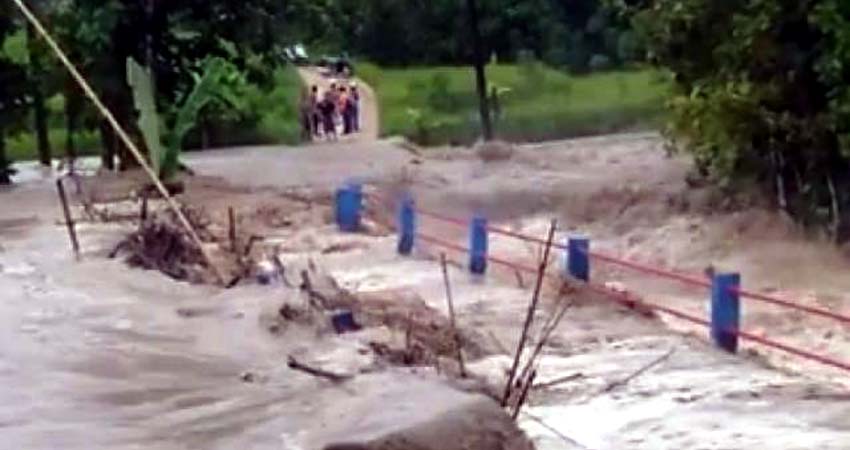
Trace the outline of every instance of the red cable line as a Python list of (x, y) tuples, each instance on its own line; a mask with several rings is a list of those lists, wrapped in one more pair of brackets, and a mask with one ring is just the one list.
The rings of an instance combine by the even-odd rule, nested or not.
[(433, 219), (441, 221), (459, 226), (464, 227), (468, 226), (468, 222), (463, 220), (454, 218), (437, 213), (421, 209), (416, 209), (420, 214), (425, 217), (429, 217)]
[(850, 317), (842, 314), (836, 313), (819, 308), (800, 304), (775, 297), (745, 290), (732, 288), (731, 291), (738, 294), (743, 297), (748, 298), (766, 303), (772, 304), (802, 311), (810, 314), (832, 319), (838, 321), (846, 323), (850, 323)]
[(624, 304), (639, 304), (648, 308), (659, 311), (695, 324), (705, 326), (710, 328), (711, 325), (709, 321), (689, 314), (663, 306), (650, 303), (636, 297), (630, 296), (628, 294), (615, 291), (605, 287), (589, 283), (586, 286), (589, 290), (611, 297), (612, 299)]
[[(742, 339), (747, 340), (809, 360), (850, 372), (850, 365), (834, 358), (810, 352), (760, 336), (740, 330), (736, 330), (731, 332)], [(588, 289), (606, 296), (618, 302), (625, 304), (638, 304), (647, 308), (699, 325), (710, 328), (711, 322), (696, 316), (661, 305), (650, 303), (644, 300), (627, 294), (614, 291), (608, 288), (592, 284), (587, 284)], [(416, 235), (424, 241), (462, 252), (469, 252), (468, 248), (420, 233)], [(490, 256), (487, 259), (495, 263), (532, 273), (537, 271), (532, 268)]]
[[(679, 273), (637, 262), (625, 260), (597, 252), (588, 252), (589, 256), (604, 262), (632, 269), (641, 272), (651, 274), (681, 282), (687, 284), (710, 289), (713, 284), (707, 280), (692, 276)], [(735, 289), (731, 291), (746, 298), (792, 309), (850, 324), (850, 316), (832, 312), (824, 309), (805, 305), (768, 295), (742, 289)], [(489, 231), (529, 242), (545, 245), (548, 243), (542, 239), (492, 226), (487, 226)], [(422, 209), (417, 210), (424, 216), (462, 226), (468, 225), (465, 221)], [(529, 268), (520, 267), (502, 260), (490, 259), (495, 263), (525, 270), (529, 270)], [(553, 241), (552, 247), (567, 251), (567, 246)], [(454, 248), (460, 251), (469, 251), (465, 249)], [(380, 199), (385, 197), (373, 194)]]
[(687, 275), (682, 274), (636, 262), (628, 261), (603, 254), (595, 252), (588, 252), (588, 255), (605, 262), (625, 267), (642, 272), (648, 273), (675, 280), (688, 284), (708, 288), (712, 288), (712, 283), (706, 280)]
[[(713, 284), (706, 280), (637, 262), (621, 259), (597, 252), (588, 252), (589, 256), (607, 263), (613, 264), (650, 274), (692, 285), (710, 289)], [(839, 314), (819, 308), (808, 306), (760, 293), (739, 289), (732, 290), (743, 297), (771, 304), (801, 311), (850, 324), (850, 316)], [(545, 245), (547, 241), (519, 233), (491, 226), (487, 226), (489, 231), (527, 241)], [(458, 224), (466, 224), (462, 221), (438, 214), (420, 210), (421, 214), (443, 221)], [(553, 247), (563, 250), (568, 248), (562, 244), (552, 243)]]
[(836, 359), (830, 357), (817, 354), (786, 345), (757, 335), (742, 331), (737, 331), (736, 334), (743, 339), (752, 341), (760, 344), (769, 347), (806, 359), (830, 366), (850, 372), (850, 364), (845, 363)]
[[(834, 358), (810, 352), (760, 336), (740, 330), (730, 331), (743, 340), (747, 340), (806, 359), (850, 372), (850, 364), (846, 363)], [(631, 297), (626, 294), (617, 292), (610, 289), (591, 284), (586, 285), (591, 290), (608, 296), (621, 303), (628, 303), (639, 304), (650, 309), (665, 313), (692, 323), (693, 323), (711, 328), (710, 322), (695, 316), (679, 311), (659, 305), (653, 304), (640, 299)]]
[[(460, 252), (467, 253), (470, 251), (467, 247), (456, 244), (427, 235), (420, 233), (415, 234), (424, 241)], [(537, 273), (537, 269), (532, 268), (524, 265), (512, 262), (489, 255), (487, 255), (486, 259), (491, 262), (496, 264), (531, 273)]]

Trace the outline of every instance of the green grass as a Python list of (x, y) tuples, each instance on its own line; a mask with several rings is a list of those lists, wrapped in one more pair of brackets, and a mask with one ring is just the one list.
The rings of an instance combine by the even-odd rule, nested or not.
[[(34, 160), (38, 158), (36, 140), (34, 134), (27, 132), (8, 137), (6, 142), (7, 148), (7, 154), (12, 161), (21, 161)], [(75, 141), (78, 151), (78, 156), (99, 155), (101, 150), (101, 143), (99, 133), (92, 130), (85, 130), (77, 133)], [(64, 128), (53, 127), (48, 130), (52, 153), (53, 158), (60, 158), (65, 156), (65, 148), (66, 132)]]
[[(611, 72), (575, 77), (537, 63), (488, 66), (488, 82), (502, 92), (500, 99), (502, 114), (496, 125), (497, 133), (501, 138), (516, 141), (535, 141), (653, 127), (659, 122), (666, 85), (659, 73), (650, 70)], [(381, 130), (383, 135), (404, 135), (422, 144), (469, 143), (480, 134), (473, 71), (466, 67), (423, 67), (388, 69), (366, 63), (358, 65), (358, 74), (377, 90), (381, 111)]]

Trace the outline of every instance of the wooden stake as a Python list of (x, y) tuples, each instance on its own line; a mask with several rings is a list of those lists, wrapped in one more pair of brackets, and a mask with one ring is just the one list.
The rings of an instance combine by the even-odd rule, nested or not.
[(234, 208), (229, 206), (228, 211), (228, 221), (229, 225), (228, 232), (228, 236), (231, 248), (231, 251), (235, 253), (237, 251), (236, 244), (236, 220)]
[(56, 181), (58, 193), (61, 203), (72, 246), (74, 252), (76, 257), (79, 258), (80, 248), (75, 228), (75, 224), (72, 217), (63, 183), (61, 178)]
[(146, 190), (143, 190), (142, 194), (142, 200), (140, 210), (140, 224), (142, 224), (147, 220), (148, 216), (148, 194)]
[(446, 299), (448, 306), (451, 329), (454, 337), (461, 377), (466, 379), (467, 375), (462, 350), (462, 340), (457, 328), (456, 323), (455, 312), (453, 303), (453, 299), (447, 265), (447, 261), (445, 253), (441, 253), (441, 264), (445, 287), (446, 295)]
[(528, 309), (527, 314), (512, 366), (509, 373), (502, 399), (501, 406), (503, 407), (507, 406), (513, 383), (528, 336), (529, 330), (533, 321), (533, 317), (538, 304), (545, 274), (557, 224), (557, 220), (552, 220), (544, 253), (543, 258), (539, 266), (535, 288)]
[(538, 372), (534, 371), (530, 374), (528, 381), (524, 386), (512, 416), (513, 419), (516, 420), (531, 388)]

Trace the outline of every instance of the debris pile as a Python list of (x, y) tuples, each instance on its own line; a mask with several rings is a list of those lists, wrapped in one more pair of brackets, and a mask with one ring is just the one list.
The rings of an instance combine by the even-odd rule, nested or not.
[[(195, 283), (215, 282), (215, 275), (203, 255), (171, 212), (163, 211), (149, 216), (141, 222), (137, 230), (129, 234), (113, 251), (109, 257), (115, 258), (120, 255), (126, 255), (125, 260), (130, 266), (159, 271), (175, 279)], [(215, 238), (208, 230), (209, 222), (202, 211), (184, 207), (184, 213), (203, 240), (215, 246)]]

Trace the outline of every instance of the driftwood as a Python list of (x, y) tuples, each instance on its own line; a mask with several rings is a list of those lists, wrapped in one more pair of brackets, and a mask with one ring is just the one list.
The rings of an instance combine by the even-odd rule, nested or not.
[(321, 369), (312, 367), (298, 361), (291, 355), (288, 358), (288, 367), (294, 370), (300, 371), (316, 377), (323, 378), (336, 383), (344, 382), (352, 378), (354, 376), (338, 374)]
[(543, 383), (536, 384), (531, 387), (535, 390), (540, 390), (550, 388), (566, 382), (573, 381), (584, 377), (584, 374), (579, 372), (562, 377)]
[(673, 347), (669, 351), (643, 366), (628, 376), (620, 380), (612, 382), (605, 386), (601, 393), (605, 393), (610, 392), (617, 388), (625, 385), (636, 378), (670, 358), (677, 348)]
[(523, 415), (539, 424), (551, 432), (567, 444), (572, 447), (577, 447), (583, 449), (589, 448), (583, 445), (582, 445), (573, 439), (567, 436), (544, 421), (540, 418), (527, 412), (522, 412)]

